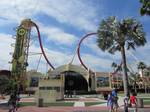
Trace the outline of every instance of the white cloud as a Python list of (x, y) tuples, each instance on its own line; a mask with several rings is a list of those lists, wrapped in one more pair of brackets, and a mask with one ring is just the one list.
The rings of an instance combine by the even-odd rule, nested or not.
[(10, 64), (7, 62), (10, 62), (12, 58), (13, 57), (9, 54), (13, 52), (13, 47), (11, 47), (11, 44), (14, 43), (15, 40), (12, 38), (11, 37), (13, 36), (6, 34), (0, 33), (0, 43), (1, 41), (0, 46), (1, 50), (0, 51), (0, 69), (10, 69)]
[[(54, 0), (49, 2), (47, 1), (40, 3), (39, 7), (41, 7), (40, 11), (50, 16), (55, 18), (58, 21), (62, 23), (66, 23), (74, 26), (80, 29), (89, 30), (96, 30), (95, 21), (97, 21), (97, 11), (95, 7), (88, 4), (88, 1), (84, 2), (85, 1), (69, 0), (71, 1), (65, 0)], [(100, 8), (99, 11), (100, 13)]]
[[(9, 67), (11, 67), (9, 63), (8, 62), (12, 60), (12, 55), (8, 54), (11, 53), (13, 53), (14, 49), (14, 47), (11, 47), (11, 44), (16, 42), (15, 41), (12, 37), (12, 35), (4, 34), (0, 33), (0, 42), (1, 40), (0, 47), (1, 48), (0, 55), (1, 53), (0, 58), (0, 69), (12, 69)], [(48, 58), (54, 67), (57, 67), (64, 64), (69, 63), (70, 59), (71, 61), (72, 55), (72, 54), (66, 52), (56, 51), (51, 50), (46, 48), (44, 48), (46, 53), (48, 57)], [(29, 61), (29, 65), (28, 69), (36, 69), (40, 55), (30, 55), (29, 58), (28, 63)], [(29, 52), (41, 53), (41, 51), (40, 47), (38, 47), (33, 44), (29, 49)], [(40, 71), (46, 70), (46, 64), (45, 64), (46, 62), (43, 56), (42, 57), (39, 69), (40, 69)]]
[(134, 53), (134, 56), (138, 58), (138, 61), (142, 61), (149, 65), (150, 65), (150, 60), (149, 56), (150, 48), (150, 43), (148, 42), (145, 46), (137, 48), (133, 53)]
[[(113, 62), (120, 60), (121, 60), (121, 54), (118, 52), (114, 53), (116, 54), (111, 54), (107, 52), (109, 51), (105, 51), (105, 52), (101, 50), (98, 46), (96, 41), (97, 37), (93, 36), (91, 36), (91, 37), (84, 40), (82, 44), (86, 46), (87, 47), (85, 48), (90, 50), (94, 53), (96, 53), (94, 54), (102, 58), (104, 58), (112, 59), (112, 61), (115, 61)], [(81, 48), (82, 50), (82, 46), (81, 44)]]
[[(11, 47), (10, 44), (15, 42), (15, 40), (11, 38), (11, 35), (4, 34), (0, 34), (0, 39), (1, 41), (0, 48), (4, 49), (3, 51), (1, 50), (0, 61), (0, 69), (11, 69), (10, 66), (11, 65), (7, 63), (12, 60), (12, 56), (8, 54), (11, 52), (13, 52), (14, 48), (15, 47)], [(51, 64), (55, 67), (62, 66), (60, 65), (66, 64), (70, 62), (73, 56), (73, 54), (71, 54), (68, 52), (59, 51), (55, 51), (45, 48), (44, 48), (49, 60), (50, 60)], [(103, 59), (99, 59), (98, 57), (91, 55), (87, 54), (83, 54), (83, 60), (86, 64), (87, 62), (87, 66), (95, 68), (100, 68), (104, 69), (108, 67), (111, 61)], [(40, 55), (35, 55), (33, 56), (29, 56), (29, 60), (28, 61), (29, 63), (28, 70), (35, 69), (37, 68), (37, 66)], [(42, 57), (41, 62), (39, 67), (39, 71), (46, 73), (46, 62), (43, 56)], [(33, 52), (41, 53), (40, 47), (38, 47), (33, 44), (30, 48), (29, 52), (30, 51), (31, 52), (35, 51)], [(79, 64), (79, 61), (77, 57), (76, 57), (73, 63), (74, 64)], [(97, 70), (99, 69), (95, 69)]]
[[(44, 50), (50, 62), (54, 67), (55, 68), (62, 65), (69, 63), (72, 57), (72, 54), (68, 53), (69, 52), (54, 51), (50, 49), (44, 48)], [(36, 69), (38, 64), (39, 58), (40, 60), (40, 55), (33, 55), (29, 56), (29, 61), (28, 59), (29, 65), (28, 69), (30, 70), (31, 69)], [(42, 55), (41, 61), (39, 67), (39, 71), (45, 72), (47, 68), (46, 61)], [(29, 50), (29, 51), (33, 51), (37, 53), (41, 53), (41, 51), (40, 47), (35, 47), (37, 46), (32, 45)], [(48, 67), (50, 67), (49, 64)]]
[(77, 37), (72, 34), (67, 33), (63, 31), (63, 30), (53, 26), (54, 27), (50, 26), (46, 26), (39, 24), (41, 33), (43, 34), (47, 34), (46, 35), (48, 39), (49, 40), (55, 42), (56, 44), (60, 44), (71, 45), (76, 42)]
[[(90, 54), (86, 54), (82, 53), (81, 56), (82, 54), (83, 63), (84, 61), (85, 65), (93, 70), (98, 71), (110, 71), (111, 69), (111, 64), (113, 60), (105, 58), (100, 57), (95, 55)], [(12, 58), (11, 55), (8, 54), (11, 52), (13, 52), (14, 48), (9, 45), (12, 43), (14, 43), (14, 39), (11, 38), (11, 35), (4, 34), (0, 34), (0, 39), (1, 41), (0, 48), (4, 48), (3, 52), (2, 50), (1, 50), (0, 61), (0, 69), (10, 69), (10, 64), (8, 64), (8, 61), (11, 61)], [(57, 51), (55, 51), (47, 48), (43, 48), (45, 49), (45, 52), (48, 57), (48, 58), (53, 66), (56, 67), (66, 64), (70, 62), (73, 56), (74, 55), (69, 52)], [(29, 60), (28, 61), (29, 63), (28, 70), (35, 69), (37, 68), (37, 66), (40, 55), (36, 55), (32, 56), (29, 56)], [(46, 62), (43, 56), (42, 57), (41, 62), (39, 66), (39, 71), (43, 71), (41, 72), (46, 73), (47, 68), (46, 63)], [(30, 48), (29, 52), (34, 52), (41, 53), (40, 47), (38, 47), (33, 44)], [(77, 64), (80, 65), (79, 61), (77, 57), (77, 55), (73, 62), (73, 64)], [(146, 48), (147, 50), (147, 47)], [(148, 48), (149, 50), (149, 47)]]
[(14, 22), (12, 21), (1, 18), (0, 19), (0, 26), (8, 25), (12, 23)]
[(92, 70), (99, 71), (105, 71), (109, 72), (111, 70), (111, 66), (112, 60), (110, 60), (106, 58), (102, 58), (89, 54), (83, 54), (82, 58), (83, 57), (82, 59), (86, 66), (92, 69)]
[[(0, 3), (0, 26), (12, 23), (20, 23), (22, 19), (27, 18), (34, 18), (36, 14), (40, 13), (42, 12), (47, 14), (48, 12), (51, 13), (49, 16), (53, 17), (57, 15), (55, 12), (54, 8), (52, 8), (48, 5), (53, 4), (54, 6), (52, 7), (57, 7), (57, 4), (52, 1), (49, 1), (45, 0), (41, 2), (38, 0), (33, 0), (35, 1), (29, 0), (11, 0), (13, 1), (6, 0), (2, 0)], [(41, 33), (47, 34), (46, 35), (49, 40), (54, 42), (59, 45), (59, 44), (63, 44), (70, 45), (76, 41), (76, 36), (75, 36), (72, 34), (70, 34), (57, 27), (51, 26), (44, 26), (43, 24), (39, 24)], [(57, 18), (55, 19), (61, 20), (64, 18)], [(41, 22), (36, 22), (38, 23), (42, 23), (43, 20), (39, 21)], [(60, 5), (59, 1), (57, 1), (58, 5)]]
[[(1, 0), (0, 5), (0, 16), (10, 21), (19, 22), (24, 18), (33, 18), (37, 15), (36, 14), (42, 13), (46, 14), (51, 17), (56, 19), (58, 22), (68, 24), (76, 27), (80, 29), (88, 30), (92, 31), (96, 30), (97, 26), (96, 27), (95, 22), (97, 22), (99, 18), (97, 18), (97, 9), (87, 1), (85, 2), (81, 0), (82, 1), (73, 0), (67, 1), (69, 0), (45, 0), (41, 1), (37, 0), (11, 0), (13, 1), (7, 0)], [(100, 8), (98, 9), (99, 13), (101, 12)]]
[(12, 1), (8, 0), (1, 0), (0, 5), (0, 16), (6, 19), (7, 20), (12, 21), (16, 23), (20, 22), (22, 19), (30, 17), (33, 17), (37, 12), (36, 7), (37, 9), (37, 5), (36, 5), (38, 1), (37, 0), (31, 1), (33, 0), (10, 0)]

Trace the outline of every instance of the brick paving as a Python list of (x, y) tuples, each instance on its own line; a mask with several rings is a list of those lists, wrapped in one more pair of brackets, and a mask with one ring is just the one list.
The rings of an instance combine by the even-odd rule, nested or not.
[[(99, 106), (95, 107), (64, 107), (60, 106), (50, 107), (41, 107), (41, 108), (34, 106), (25, 106), (27, 107), (22, 107), (18, 109), (18, 112), (109, 112), (109, 111), (108, 107), (104, 106), (105, 107), (97, 107)], [(150, 112), (150, 106), (146, 106), (148, 107), (138, 109), (138, 112)], [(8, 112), (8, 108), (4, 107), (1, 107), (0, 105), (0, 112)], [(123, 112), (123, 109), (121, 110), (121, 109), (117, 111), (119, 112)], [(134, 111), (130, 111), (128, 112), (132, 112)]]
[[(22, 107), (18, 109), (18, 112), (109, 112), (109, 111), (108, 107), (104, 106), (97, 105), (99, 106), (83, 107), (66, 107), (60, 106), (48, 107), (44, 107), (40, 108), (35, 106), (28, 106)], [(68, 99), (70, 98), (64, 100), (67, 101), (71, 101), (69, 102), (74, 101), (74, 102), (79, 101), (97, 101), (97, 99), (95, 98), (80, 98), (82, 99), (76, 98), (75, 99), (73, 98)], [(143, 108), (138, 109), (139, 111), (137, 112), (150, 112), (150, 105), (147, 105)], [(34, 102), (34, 98), (23, 98), (22, 97), (21, 102)], [(4, 106), (5, 105), (0, 105), (0, 112), (8, 112), (8, 107)], [(117, 112), (123, 112), (123, 108), (121, 111), (121, 109)], [(128, 112), (132, 112), (134, 111), (130, 111)]]
[[(108, 108), (106, 107), (57, 107), (59, 106), (55, 107), (43, 107), (41, 108), (33, 106), (29, 106), (25, 107), (22, 107), (18, 109), (18, 112), (96, 112), (103, 111), (107, 112), (108, 110)], [(0, 112), (8, 112), (8, 108), (7, 110), (5, 109), (0, 109)]]

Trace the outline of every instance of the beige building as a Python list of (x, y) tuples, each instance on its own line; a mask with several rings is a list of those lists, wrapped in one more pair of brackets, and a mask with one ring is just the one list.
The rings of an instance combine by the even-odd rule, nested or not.
[(99, 94), (100, 91), (100, 93), (104, 92), (108, 92), (112, 90), (111, 88), (112, 88), (111, 78), (109, 73), (103, 72), (97, 72), (95, 73), (96, 77), (96, 82), (95, 80), (96, 86), (95, 84), (96, 88), (96, 90)]
[(94, 72), (88, 71), (84, 68), (81, 66), (70, 64), (65, 64), (67, 65), (63, 65), (55, 69), (55, 70), (50, 72), (49, 75), (49, 76), (53, 76), (61, 74), (64, 76), (64, 84), (65, 88), (63, 89), (67, 90), (84, 91), (95, 91), (96, 87), (96, 76)]
[[(83, 93), (95, 91), (100, 92), (104, 92), (111, 91), (111, 88), (109, 74), (107, 73), (103, 73), (97, 72), (95, 73), (91, 71), (87, 71), (86, 69), (81, 66), (71, 64), (67, 64), (59, 67), (54, 70), (49, 71), (46, 77), (39, 77), (39, 74), (37, 78), (39, 79), (38, 81), (38, 85), (35, 90), (36, 90), (36, 94), (35, 95), (36, 99), (42, 98), (45, 103), (56, 101), (56, 100), (60, 100), (64, 98), (64, 94), (73, 94), (73, 92), (78, 93)], [(31, 74), (32, 78), (34, 75), (32, 76)], [(30, 80), (31, 82), (33, 81), (31, 80)]]
[(36, 102), (38, 102), (38, 99), (43, 99), (43, 103), (46, 103), (55, 102), (56, 100), (60, 100), (64, 98), (64, 84), (63, 77), (57, 78), (52, 78), (46, 77), (48, 78), (43, 78), (39, 80), (39, 83), (37, 91), (36, 89), (35, 98)]

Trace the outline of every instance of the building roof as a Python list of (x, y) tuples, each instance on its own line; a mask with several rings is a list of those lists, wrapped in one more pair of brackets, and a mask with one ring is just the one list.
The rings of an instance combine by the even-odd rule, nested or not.
[(96, 72), (96, 77), (102, 76), (105, 77), (109, 77), (109, 73), (107, 72)]
[(83, 75), (87, 75), (88, 73), (88, 71), (81, 66), (71, 64), (68, 64), (60, 66), (54, 70), (50, 72), (50, 75), (58, 75), (62, 73), (67, 71), (71, 71), (76, 72)]
[(7, 70), (0, 70), (0, 75), (4, 75), (10, 77), (11, 75), (11, 71)]

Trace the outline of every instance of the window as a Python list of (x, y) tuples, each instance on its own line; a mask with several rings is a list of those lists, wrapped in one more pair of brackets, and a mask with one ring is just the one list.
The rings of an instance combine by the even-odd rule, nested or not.
[(109, 77), (97, 77), (97, 87), (108, 87), (109, 85)]
[(55, 90), (58, 92), (60, 92), (60, 87), (54, 87), (54, 91)]
[(39, 79), (38, 77), (31, 77), (30, 86), (31, 87), (38, 87)]
[(39, 87), (40, 90), (45, 90), (47, 88), (45, 87)]
[(52, 90), (52, 87), (46, 87), (47, 90)]

